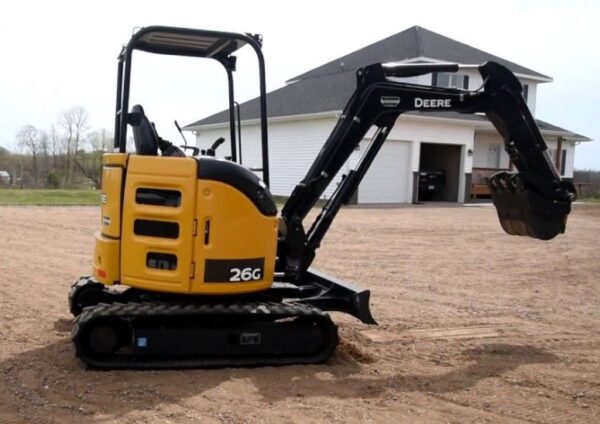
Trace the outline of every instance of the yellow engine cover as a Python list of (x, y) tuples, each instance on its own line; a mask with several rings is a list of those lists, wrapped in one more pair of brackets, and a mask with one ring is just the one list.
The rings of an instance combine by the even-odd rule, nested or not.
[[(274, 274), (278, 226), (277, 214), (264, 214), (244, 192), (229, 183), (198, 177), (203, 162), (195, 159), (117, 154), (106, 154), (104, 160), (102, 195), (102, 232), (97, 236), (94, 257), (94, 274), (98, 280), (107, 285), (118, 283), (142, 289), (165, 292), (205, 294), (236, 294), (265, 290), (271, 286)], [(211, 162), (211, 166), (219, 166), (218, 162)]]
[(243, 193), (225, 183), (207, 180), (199, 180), (198, 185), (197, 218), (199, 237), (195, 240), (194, 253), (196, 268), (191, 292), (221, 294), (257, 291), (270, 287), (274, 274), (278, 225), (277, 217), (263, 215)]

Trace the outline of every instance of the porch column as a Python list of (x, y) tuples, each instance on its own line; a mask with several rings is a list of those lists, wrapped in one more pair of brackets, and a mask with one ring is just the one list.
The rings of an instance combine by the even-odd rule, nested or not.
[(555, 157), (555, 162), (558, 173), (561, 174), (562, 164), (562, 149), (563, 137), (559, 136), (557, 139), (557, 147)]
[(472, 173), (468, 172), (470, 173), (464, 173), (464, 182), (465, 180), (464, 188), (465, 186), (464, 195), (464, 203), (469, 203), (473, 202), (471, 191), (472, 191)]

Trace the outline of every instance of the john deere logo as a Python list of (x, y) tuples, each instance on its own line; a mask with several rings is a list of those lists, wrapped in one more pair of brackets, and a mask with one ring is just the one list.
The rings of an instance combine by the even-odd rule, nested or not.
[(415, 96), (415, 100), (414, 104), (415, 108), (450, 108), (452, 107), (451, 103), (451, 99), (424, 99), (416, 97)]
[(395, 107), (399, 105), (400, 103), (400, 97), (394, 96), (382, 96), (380, 99), (381, 104), (385, 107)]

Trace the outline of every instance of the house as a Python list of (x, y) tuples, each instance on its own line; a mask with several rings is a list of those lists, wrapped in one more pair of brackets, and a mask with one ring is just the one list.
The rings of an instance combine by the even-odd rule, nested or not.
[[(287, 196), (304, 176), (334, 126), (356, 85), (355, 73), (358, 68), (377, 62), (453, 62), (461, 64), (478, 64), (488, 61), (496, 61), (511, 69), (523, 84), (525, 98), (531, 111), (535, 115), (538, 85), (551, 82), (553, 78), (420, 27), (415, 26), (290, 79), (284, 87), (268, 93), (267, 100), (269, 123), (269, 147), (272, 194)], [(499, 170), (510, 168), (509, 159), (503, 148), (503, 141), (492, 125), (483, 115), (464, 115), (454, 112), (435, 112), (426, 114), (412, 113), (404, 114), (399, 118), (377, 157), (361, 183), (354, 200), (359, 203), (406, 203), (419, 201), (418, 181), (421, 172), (428, 170), (444, 170), (447, 184), (432, 200), (463, 202), (489, 194), (483, 179)], [(586, 137), (544, 121), (536, 120), (557, 167), (565, 178), (572, 178), (576, 143), (591, 140)], [(260, 167), (259, 120), (259, 101), (254, 99), (240, 105), (242, 152), (243, 164), (249, 167)], [(404, 79), (412, 83), (474, 90), (482, 86), (482, 79), (476, 69), (455, 74), (438, 73)], [(229, 111), (223, 111), (193, 123), (184, 128), (195, 133), (198, 146), (205, 149), (218, 137), (228, 137)], [(365, 144), (361, 144), (341, 170), (337, 180), (357, 163)], [(324, 194), (329, 197), (336, 187), (335, 180)], [(229, 155), (226, 142), (222, 147), (221, 156)]]
[(0, 171), (0, 186), (5, 185), (9, 185), (11, 180), (10, 175), (7, 171), (1, 170)]

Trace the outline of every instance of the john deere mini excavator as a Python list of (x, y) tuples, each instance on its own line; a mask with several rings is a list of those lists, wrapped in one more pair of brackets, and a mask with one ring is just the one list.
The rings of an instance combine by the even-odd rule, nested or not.
[[(506, 233), (548, 240), (563, 232), (575, 193), (572, 185), (562, 180), (550, 160), (545, 143), (523, 98), (521, 84), (509, 70), (493, 61), (476, 66), (484, 82), (481, 90), (471, 91), (407, 84), (397, 79), (435, 72), (456, 72), (463, 67), (456, 64), (376, 64), (357, 70), (357, 86), (331, 134), (302, 181), (295, 188), (279, 215), (268, 188), (269, 180), (264, 62), (260, 36), (158, 26), (144, 28), (135, 33), (119, 55), (115, 125), (115, 152), (103, 155), (101, 229), (96, 235), (92, 277), (83, 277), (73, 285), (69, 294), (70, 311), (76, 316), (72, 336), (78, 357), (90, 366), (100, 369), (245, 366), (320, 363), (332, 356), (338, 341), (337, 328), (326, 311), (343, 311), (368, 324), (376, 324), (369, 310), (369, 292), (324, 274), (311, 267), (315, 253), (341, 206), (347, 203), (370, 166), (400, 114), (409, 111), (453, 111), (485, 114), (503, 137), (511, 161), (519, 172), (499, 172), (490, 178), (489, 185), (501, 224)], [(195, 146), (190, 156), (159, 136), (140, 105), (129, 108), (130, 76), (134, 49), (153, 53), (215, 59), (224, 66), (229, 83), (231, 161), (213, 158), (221, 138), (201, 156)], [(258, 55), (262, 144), (262, 181), (251, 171), (236, 162), (236, 132), (232, 75), (236, 64), (235, 52), (246, 44)], [(376, 131), (357, 166), (345, 176), (310, 227), (304, 227), (303, 220), (372, 126)], [(126, 153), (128, 125), (132, 127), (136, 152)]]

